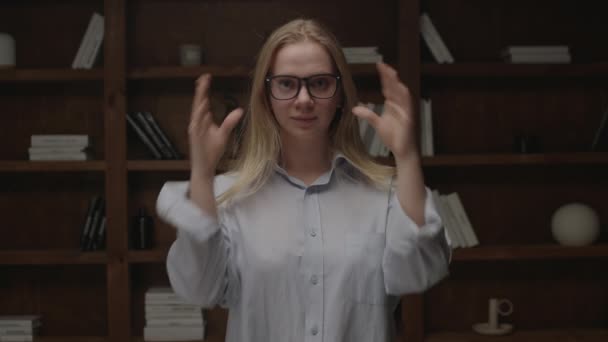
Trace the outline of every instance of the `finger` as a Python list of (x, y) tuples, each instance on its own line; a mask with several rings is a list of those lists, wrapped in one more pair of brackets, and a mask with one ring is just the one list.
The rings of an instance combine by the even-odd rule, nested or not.
[(386, 100), (384, 104), (385, 108), (385, 111), (383, 115), (390, 115), (394, 117), (398, 120), (400, 121), (407, 120), (409, 119), (409, 115), (407, 111), (401, 106), (393, 101), (387, 100)]
[(190, 124), (192, 125), (201, 126), (203, 121), (204, 117), (209, 114), (209, 100), (210, 99), (206, 98), (202, 100), (202, 102), (192, 111), (191, 115)]
[(236, 108), (228, 114), (222, 123), (220, 128), (226, 136), (230, 134), (234, 128), (238, 123), (243, 116), (244, 110), (241, 108)]
[(380, 120), (380, 116), (365, 106), (358, 105), (358, 106), (353, 107), (352, 112), (354, 115), (358, 117), (367, 121), (372, 127), (376, 128), (378, 125)]
[(390, 66), (384, 63), (377, 63), (377, 67), (380, 77), (382, 88), (383, 94), (386, 99), (399, 103), (404, 106), (408, 106), (409, 98), (410, 97), (409, 90), (400, 80), (396, 70)]
[(194, 97), (192, 107), (192, 112), (200, 105), (203, 100), (208, 97), (208, 91), (210, 87), (211, 79), (211, 74), (203, 74), (195, 81), (196, 85)]

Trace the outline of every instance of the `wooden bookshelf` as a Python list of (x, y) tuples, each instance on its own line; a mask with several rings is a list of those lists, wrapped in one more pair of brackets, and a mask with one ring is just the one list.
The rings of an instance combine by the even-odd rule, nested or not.
[(561, 341), (578, 342), (596, 342), (605, 341), (608, 337), (608, 330), (586, 330), (582, 329), (570, 330), (556, 330), (520, 331), (516, 329), (512, 334), (497, 336), (487, 336), (481, 335), (471, 332), (455, 332), (433, 333), (424, 339), (425, 342), (483, 342), (499, 340), (506, 342), (524, 341), (545, 342)]
[(521, 245), (503, 246), (499, 245), (485, 246), (479, 246), (468, 248), (459, 248), (454, 251), (452, 262), (483, 261), (492, 261), (525, 260), (539, 259), (544, 260), (576, 259), (595, 258), (608, 258), (608, 244), (602, 244), (580, 247), (568, 247), (555, 244), (546, 244), (544, 245)]
[(64, 265), (97, 264), (105, 264), (108, 262), (108, 258), (104, 252), (97, 251), (93, 252), (84, 252), (77, 250), (16, 250), (14, 251), (0, 251), (0, 265), (53, 265), (60, 264)]

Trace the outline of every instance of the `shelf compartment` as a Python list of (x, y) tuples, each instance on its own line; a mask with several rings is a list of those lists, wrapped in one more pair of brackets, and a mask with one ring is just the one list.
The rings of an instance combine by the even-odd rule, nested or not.
[(552, 165), (569, 164), (573, 165), (594, 164), (608, 164), (608, 153), (604, 152), (576, 152), (572, 153), (556, 153), (534, 154), (454, 154), (437, 155), (432, 157), (423, 157), (423, 166), (433, 167), (436, 166), (470, 166), (513, 165)]
[(6, 251), (0, 251), (0, 265), (50, 265), (63, 264), (67, 265), (88, 264), (105, 264), (109, 261), (104, 251), (88, 252), (82, 252), (78, 250), (12, 250)]
[(103, 81), (104, 77), (104, 69), (86, 69), (88, 70), (65, 68), (31, 69), (22, 69), (16, 68), (14, 69), (0, 69), (0, 82), (6, 83), (11, 82), (59, 82), (82, 81)]
[[(572, 342), (602, 342), (608, 340), (608, 330), (602, 329), (591, 329), (587, 330), (583, 329), (563, 330), (527, 330), (518, 331), (516, 326), (514, 332), (508, 335), (498, 337), (503, 342), (527, 341), (542, 342), (567, 341)], [(424, 339), (425, 342), (482, 342), (495, 341), (497, 336), (487, 336), (481, 335), (471, 332), (438, 332), (428, 334)]]
[(592, 258), (608, 258), (608, 244), (602, 244), (580, 247), (569, 247), (550, 244), (544, 245), (533, 245), (487, 246), (478, 246), (470, 248), (459, 248), (454, 250), (452, 262), (481, 261), (515, 260), (538, 259), (569, 259)]
[(102, 172), (106, 170), (106, 161), (21, 161), (17, 160), (15, 161), (0, 161), (0, 172), (84, 172), (95, 171)]
[(190, 171), (190, 164), (189, 160), (133, 160), (127, 162), (127, 169), (130, 171)]
[(421, 77), (426, 78), (548, 78), (571, 78), (608, 77), (608, 63), (574, 64), (520, 64), (498, 63), (468, 63), (438, 64), (428, 63), (421, 66)]

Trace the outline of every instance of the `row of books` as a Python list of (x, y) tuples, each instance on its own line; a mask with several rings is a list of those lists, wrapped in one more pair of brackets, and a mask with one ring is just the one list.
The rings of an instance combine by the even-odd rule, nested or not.
[(93, 13), (83, 37), (72, 64), (72, 69), (91, 69), (100, 55), (101, 47), (104, 37), (105, 24), (104, 23), (104, 18), (100, 13)]
[(442, 218), (445, 229), (452, 244), (452, 248), (457, 248), (472, 247), (480, 244), (472, 225), (466, 212), (464, 206), (458, 193), (454, 192), (447, 194), (440, 194), (438, 190), (433, 190), (432, 192), (433, 200), (440, 216)]
[(156, 121), (151, 113), (147, 111), (142, 112), (127, 113), (126, 117), (128, 125), (136, 134), (140, 141), (144, 144), (155, 159), (181, 159), (181, 156)]
[(80, 249), (83, 251), (90, 251), (101, 250), (105, 248), (106, 226), (105, 199), (101, 196), (95, 195), (90, 200), (83, 226), (82, 227), (80, 239)]
[(144, 341), (177, 341), (202, 340), (205, 335), (205, 328), (206, 322), (204, 318), (202, 308), (199, 306), (187, 304), (180, 298), (176, 295), (170, 287), (150, 287), (145, 294), (145, 312)]
[(41, 325), (41, 317), (38, 315), (0, 315), (0, 341), (5, 342), (29, 342), (33, 341), (35, 336), (39, 334), (39, 330)]
[(345, 47), (342, 49), (346, 59), (347, 63), (352, 64), (362, 64), (382, 62), (384, 57), (378, 52), (378, 46), (366, 46), (364, 47)]
[[(571, 63), (571, 57), (569, 47), (564, 45), (540, 45), (526, 46), (514, 45), (505, 47), (500, 53), (501, 57), (505, 62), (512, 63)], [(454, 58), (435, 26), (428, 13), (423, 12), (420, 17), (420, 33), (425, 43), (435, 60), (439, 63), (454, 63)]]
[(44, 160), (87, 160), (92, 157), (89, 151), (91, 140), (89, 136), (85, 134), (33, 134), (30, 138), (30, 146), (28, 149), (29, 160), (35, 161)]

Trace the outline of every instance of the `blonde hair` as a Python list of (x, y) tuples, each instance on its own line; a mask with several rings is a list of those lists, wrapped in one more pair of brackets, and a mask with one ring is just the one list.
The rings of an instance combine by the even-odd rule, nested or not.
[(332, 59), (342, 80), (341, 88), (343, 99), (343, 105), (334, 119), (338, 121), (331, 124), (329, 135), (333, 150), (343, 153), (361, 173), (365, 181), (379, 188), (386, 188), (389, 180), (395, 173), (395, 168), (377, 163), (368, 153), (360, 137), (358, 121), (351, 111), (357, 104), (357, 95), (355, 86), (340, 45), (334, 35), (315, 20), (297, 19), (285, 24), (274, 31), (265, 42), (259, 53), (254, 71), (248, 112), (244, 119), (244, 134), (239, 140), (237, 157), (231, 169), (237, 175), (234, 184), (217, 199), (220, 204), (238, 195), (246, 196), (254, 193), (262, 187), (271, 175), (280, 156), (281, 144), (279, 127), (272, 113), (265, 86), (265, 80), (272, 65), (276, 52), (284, 46), (304, 41), (312, 41), (324, 47)]

